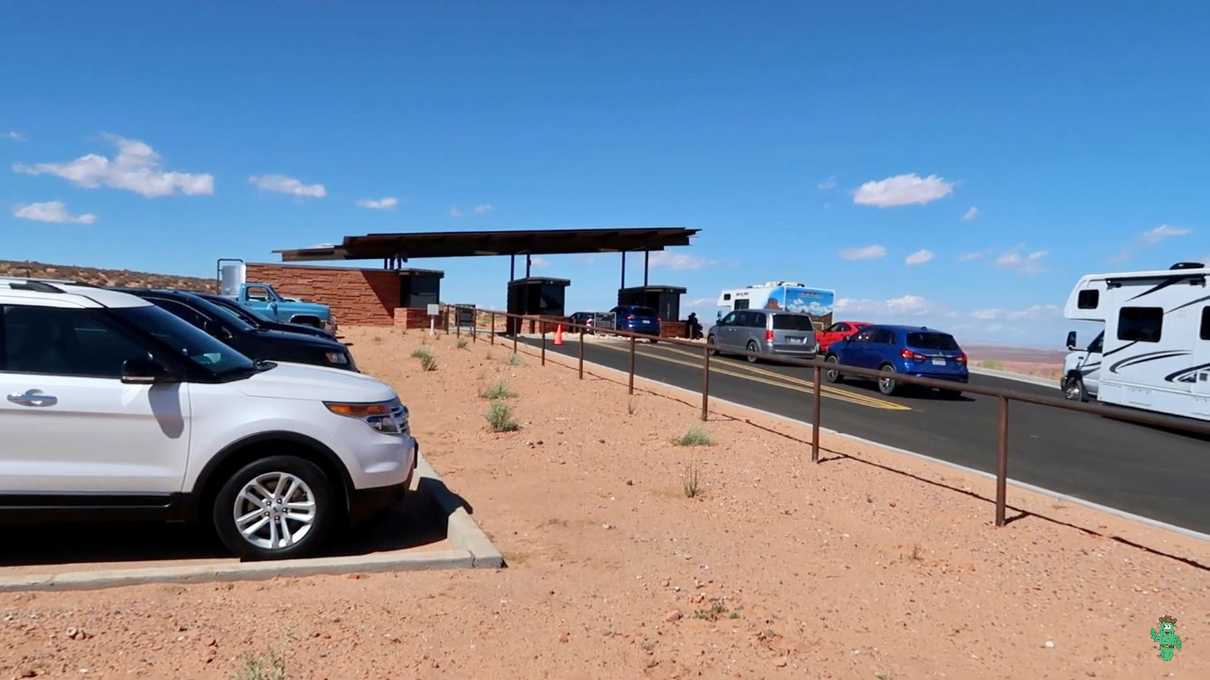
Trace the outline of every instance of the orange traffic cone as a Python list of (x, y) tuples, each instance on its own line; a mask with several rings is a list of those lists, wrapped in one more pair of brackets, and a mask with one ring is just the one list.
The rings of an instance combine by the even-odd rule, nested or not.
[(557, 325), (553, 345), (560, 346), (564, 344), (563, 339), (563, 327), (561, 323)]

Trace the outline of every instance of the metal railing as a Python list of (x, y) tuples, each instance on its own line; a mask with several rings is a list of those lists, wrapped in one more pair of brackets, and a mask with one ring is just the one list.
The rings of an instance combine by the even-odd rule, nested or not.
[[(899, 374), (893, 374), (896, 383), (992, 397), (998, 400), (997, 439), (995, 474), (996, 479), (995, 524), (1000, 527), (1006, 525), (1006, 489), (1008, 474), (1009, 405), (1012, 401), (1089, 414), (1135, 423), (1210, 437), (1210, 423), (1157, 413), (1091, 403), (1086, 403), (1010, 390)], [(586, 334), (629, 338), (628, 392), (633, 395), (636, 364), (636, 341), (652, 340), (654, 336), (609, 328), (590, 327), (555, 317), (513, 314), (497, 310), (478, 309), (471, 329), (472, 341), (476, 339), (481, 314), (490, 318), (488, 329), (491, 343), (495, 344), (498, 333), (497, 319), (504, 319), (507, 330), (509, 318), (519, 320), (518, 329), (527, 321), (537, 326), (541, 340), (540, 349), (541, 365), (545, 365), (548, 327), (560, 325), (565, 329), (579, 335), (578, 377), (584, 379), (584, 338)], [(778, 362), (812, 369), (811, 449), (810, 460), (819, 463), (822, 410), (821, 385), (823, 372), (834, 370), (840, 375), (878, 379), (888, 377), (884, 372), (854, 366), (825, 362), (819, 359), (803, 359), (778, 356)], [(659, 338), (658, 342), (691, 348), (703, 352), (701, 420), (707, 420), (709, 411), (711, 345), (679, 338)], [(518, 351), (518, 332), (511, 335), (513, 353)], [(442, 307), (447, 320), (453, 307)], [(444, 327), (449, 334), (449, 323)]]

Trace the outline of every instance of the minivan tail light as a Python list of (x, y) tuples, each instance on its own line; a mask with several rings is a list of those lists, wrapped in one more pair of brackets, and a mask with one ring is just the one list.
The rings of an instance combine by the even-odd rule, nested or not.
[(900, 351), (901, 358), (912, 361), (924, 361), (926, 357), (911, 350), (906, 348)]
[(765, 335), (765, 339), (767, 343), (772, 343), (774, 339), (774, 331), (767, 329)]

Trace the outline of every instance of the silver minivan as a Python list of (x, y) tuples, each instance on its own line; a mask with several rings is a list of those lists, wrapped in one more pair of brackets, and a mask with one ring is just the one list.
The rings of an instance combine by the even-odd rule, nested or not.
[(818, 348), (813, 324), (810, 315), (778, 310), (735, 310), (725, 315), (708, 331), (707, 342), (714, 352), (720, 354), (744, 354), (750, 362), (782, 356), (801, 358), (814, 358)]

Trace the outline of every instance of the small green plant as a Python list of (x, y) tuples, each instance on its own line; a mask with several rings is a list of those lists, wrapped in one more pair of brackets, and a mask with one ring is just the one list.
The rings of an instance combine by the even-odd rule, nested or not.
[(412, 352), (411, 356), (420, 360), (421, 366), (424, 371), (435, 371), (439, 365), (436, 358), (427, 347), (419, 347)]
[(510, 406), (503, 401), (498, 400), (492, 402), (485, 416), (493, 432), (509, 432), (518, 430), (520, 426), (513, 417), (512, 410)]
[(508, 362), (510, 366), (520, 366), (524, 364), (518, 353), (514, 352), (510, 357), (509, 362)]
[(714, 441), (710, 433), (699, 427), (695, 426), (690, 428), (687, 432), (674, 440), (674, 443), (679, 446), (714, 446)]
[(711, 599), (709, 608), (704, 609), (700, 609), (694, 612), (693, 617), (699, 619), (710, 621), (716, 621), (728, 611), (722, 599)]
[(493, 400), (509, 399), (515, 397), (516, 393), (511, 390), (505, 381), (501, 380), (492, 385), (484, 388), (480, 391), (479, 396), (484, 399)]
[(682, 486), (684, 495), (688, 498), (694, 498), (700, 495), (701, 491), (700, 487), (699, 470), (695, 462), (691, 461), (684, 470), (682, 478)]
[(456, 343), (457, 349), (461, 349), (465, 350), (468, 349), (468, 344), (469, 344), (467, 340), (463, 338), (459, 338)]
[(231, 676), (231, 680), (286, 680), (287, 676), (284, 659), (274, 651), (268, 654), (255, 656), (249, 655), (245, 656), (239, 669)]

